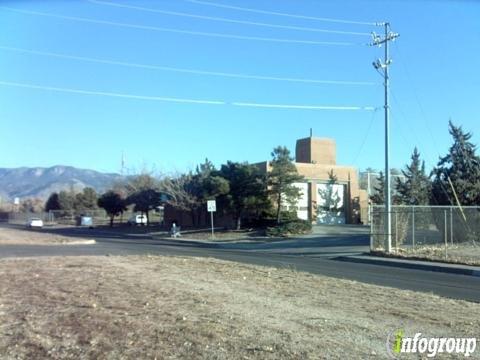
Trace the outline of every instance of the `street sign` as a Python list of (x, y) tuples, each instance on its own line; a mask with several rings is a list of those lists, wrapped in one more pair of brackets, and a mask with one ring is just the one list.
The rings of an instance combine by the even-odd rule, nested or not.
[(14, 200), (14, 205), (19, 205), (20, 203), (20, 199), (17, 197), (15, 197)]
[(213, 213), (216, 212), (216, 201), (214, 200), (208, 200), (207, 203), (207, 209), (211, 216), (211, 224), (212, 238), (214, 238), (214, 218)]
[(216, 201), (214, 200), (208, 200), (207, 203), (207, 208), (208, 212), (216, 212)]

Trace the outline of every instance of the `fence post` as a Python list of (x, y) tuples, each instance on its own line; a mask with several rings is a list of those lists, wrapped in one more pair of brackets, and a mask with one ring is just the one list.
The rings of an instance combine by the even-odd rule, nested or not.
[(371, 205), (369, 205), (369, 210), (368, 208), (369, 213), (370, 225), (370, 252), (374, 251), (373, 250), (373, 209)]
[(453, 234), (453, 209), (454, 208), (450, 207), (450, 239), (452, 247), (454, 243)]
[(412, 245), (413, 251), (415, 248), (415, 206), (412, 206)]
[(445, 210), (444, 212), (444, 216), (445, 230), (444, 228), (445, 237), (444, 235), (445, 241), (445, 259), (446, 261), (448, 257), (447, 253), (448, 235), (447, 215), (447, 210)]
[(395, 250), (396, 250), (398, 246), (398, 209), (396, 209), (395, 212), (395, 248), (394, 246)]

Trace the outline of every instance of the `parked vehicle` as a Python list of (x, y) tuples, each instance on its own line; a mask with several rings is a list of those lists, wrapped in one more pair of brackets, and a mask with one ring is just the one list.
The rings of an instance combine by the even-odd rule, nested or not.
[(77, 226), (86, 227), (90, 228), (90, 229), (94, 227), (93, 223), (93, 219), (91, 216), (87, 216), (81, 215), (77, 220)]
[(134, 216), (130, 217), (127, 223), (129, 224), (127, 225), (134, 226), (139, 225), (143, 226), (147, 225), (148, 222), (147, 217), (146, 215), (142, 215), (136, 214), (138, 215), (132, 215)]
[(40, 229), (43, 228), (43, 220), (42, 220), (38, 218), (32, 218), (28, 220), (27, 225), (28, 228), (36, 228)]

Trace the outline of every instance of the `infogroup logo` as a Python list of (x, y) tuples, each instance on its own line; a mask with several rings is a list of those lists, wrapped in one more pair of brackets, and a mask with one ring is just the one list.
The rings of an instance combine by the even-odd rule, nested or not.
[(429, 358), (433, 358), (442, 353), (451, 354), (462, 355), (467, 358), (471, 356), (476, 351), (477, 339), (475, 338), (448, 338), (428, 337), (422, 336), (422, 333), (415, 333), (413, 337), (406, 337), (404, 329), (397, 329), (388, 335), (386, 344), (388, 354), (395, 359), (400, 359), (402, 354), (414, 354), (425, 355)]

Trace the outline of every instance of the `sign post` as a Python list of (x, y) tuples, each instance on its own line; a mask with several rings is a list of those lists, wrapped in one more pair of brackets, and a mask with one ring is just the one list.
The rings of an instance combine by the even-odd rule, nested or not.
[(214, 200), (208, 200), (207, 203), (207, 209), (209, 213), (210, 211), (211, 217), (211, 225), (212, 239), (214, 236), (214, 226), (213, 217), (213, 213), (216, 212), (216, 201)]

